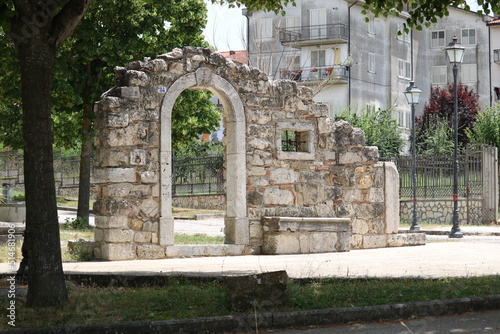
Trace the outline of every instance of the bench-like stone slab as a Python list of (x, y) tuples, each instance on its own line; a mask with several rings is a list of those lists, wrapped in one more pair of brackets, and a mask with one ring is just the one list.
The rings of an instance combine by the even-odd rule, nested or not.
[(351, 220), (347, 218), (319, 217), (262, 217), (263, 233), (263, 239), (262, 254), (300, 254), (349, 251), (350, 247), (351, 225)]

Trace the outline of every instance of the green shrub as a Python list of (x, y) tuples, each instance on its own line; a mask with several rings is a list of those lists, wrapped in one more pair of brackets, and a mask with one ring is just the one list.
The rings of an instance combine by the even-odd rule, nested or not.
[(85, 230), (85, 229), (89, 228), (89, 226), (87, 221), (88, 220), (82, 217), (77, 217), (75, 218), (66, 218), (65, 221), (65, 226), (70, 229), (79, 230)]

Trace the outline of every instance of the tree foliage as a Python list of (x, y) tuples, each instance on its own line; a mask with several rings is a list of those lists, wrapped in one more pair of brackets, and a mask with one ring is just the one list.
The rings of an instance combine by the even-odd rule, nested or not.
[(417, 147), (417, 154), (427, 156), (445, 156), (454, 153), (454, 134), (452, 130), (448, 125), (448, 121), (437, 116), (429, 122), (429, 126), (423, 135), (421, 143)]
[(495, 108), (489, 107), (486, 110), (479, 112), (476, 119), (473, 129), (466, 132), (471, 144), (486, 144), (490, 145), (495, 146), (500, 149), (500, 107)]
[[(436, 120), (443, 121), (449, 129), (454, 129), (454, 86), (451, 85), (446, 88), (436, 87), (432, 88), (429, 100), (424, 106), (423, 115), (416, 118), (417, 136), (417, 144), (422, 152), (428, 150), (426, 140), (433, 129), (436, 129)], [(466, 133), (466, 129), (473, 129), (477, 114), (480, 109), (477, 101), (479, 96), (466, 85), (460, 85), (457, 87), (458, 101), (458, 140), (461, 147), (467, 146), (469, 139)]]
[[(202, 30), (206, 23), (206, 6), (202, 0), (151, 2), (143, 0), (105, 0), (92, 3), (87, 14), (77, 27), (73, 35), (67, 39), (59, 50), (55, 65), (53, 95), (53, 111), (52, 116), (55, 148), (79, 148), (82, 141), (82, 118), (85, 110), (91, 110), (93, 104), (103, 92), (113, 86), (113, 68), (144, 57), (153, 57), (184, 45), (199, 46), (209, 46), (203, 39)], [(23, 144), (21, 127), (22, 119), (19, 66), (12, 45), (8, 43), (5, 34), (0, 33), (1, 62), (0, 69), (8, 75), (0, 77), (0, 91), (2, 98), (0, 102), (0, 142), (12, 148), (21, 148)], [(218, 123), (219, 112), (208, 101), (210, 93), (197, 91), (186, 93), (189, 97), (177, 102), (173, 112), (174, 142), (178, 140), (185, 143), (188, 138), (194, 138), (196, 134), (211, 131)], [(192, 126), (194, 120), (200, 123)]]
[(344, 120), (348, 122), (352, 125), (361, 129), (365, 132), (366, 145), (371, 146), (377, 146), (381, 157), (390, 158), (399, 156), (400, 153), (405, 143), (401, 136), (402, 131), (398, 126), (397, 122), (392, 115), (392, 110), (383, 110), (379, 109), (371, 112), (360, 112), (359, 114), (350, 110), (345, 110), (335, 117), (338, 120)]

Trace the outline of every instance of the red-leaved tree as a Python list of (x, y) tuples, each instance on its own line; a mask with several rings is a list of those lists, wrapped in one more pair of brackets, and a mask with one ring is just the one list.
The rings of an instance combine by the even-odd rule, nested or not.
[[(436, 129), (436, 122), (444, 122), (452, 131), (450, 132), (453, 137), (454, 122), (454, 88), (452, 84), (447, 88), (442, 88), (438, 87), (432, 88), (430, 97), (428, 103), (425, 104), (422, 116), (416, 118), (417, 128), (417, 145), (424, 146), (425, 138), (429, 136), (429, 129)], [(479, 110), (478, 99), (478, 94), (464, 84), (457, 87), (458, 105), (458, 141), (460, 146), (464, 147), (468, 144), (469, 140), (464, 130), (468, 129), (472, 130)]]

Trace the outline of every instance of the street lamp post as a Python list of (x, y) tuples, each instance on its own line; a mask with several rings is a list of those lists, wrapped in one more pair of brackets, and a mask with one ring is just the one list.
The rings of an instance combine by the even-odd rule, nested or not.
[(464, 49), (457, 40), (455, 35), (453, 39), (446, 48), (446, 52), (449, 62), (453, 65), (454, 89), (454, 151), (453, 174), (453, 216), (452, 221), (453, 225), (448, 238), (462, 238), (463, 235), (460, 229), (459, 222), (458, 195), (458, 122), (458, 106), (457, 83), (458, 66), (462, 63), (464, 54)]
[(415, 86), (412, 80), (404, 93), (408, 103), (411, 107), (412, 131), (412, 140), (411, 144), (412, 156), (412, 184), (413, 198), (412, 221), (410, 231), (419, 231), (420, 227), (417, 220), (417, 194), (416, 190), (417, 184), (416, 161), (416, 140), (415, 117), (415, 105), (419, 103), (420, 95), (422, 91)]

